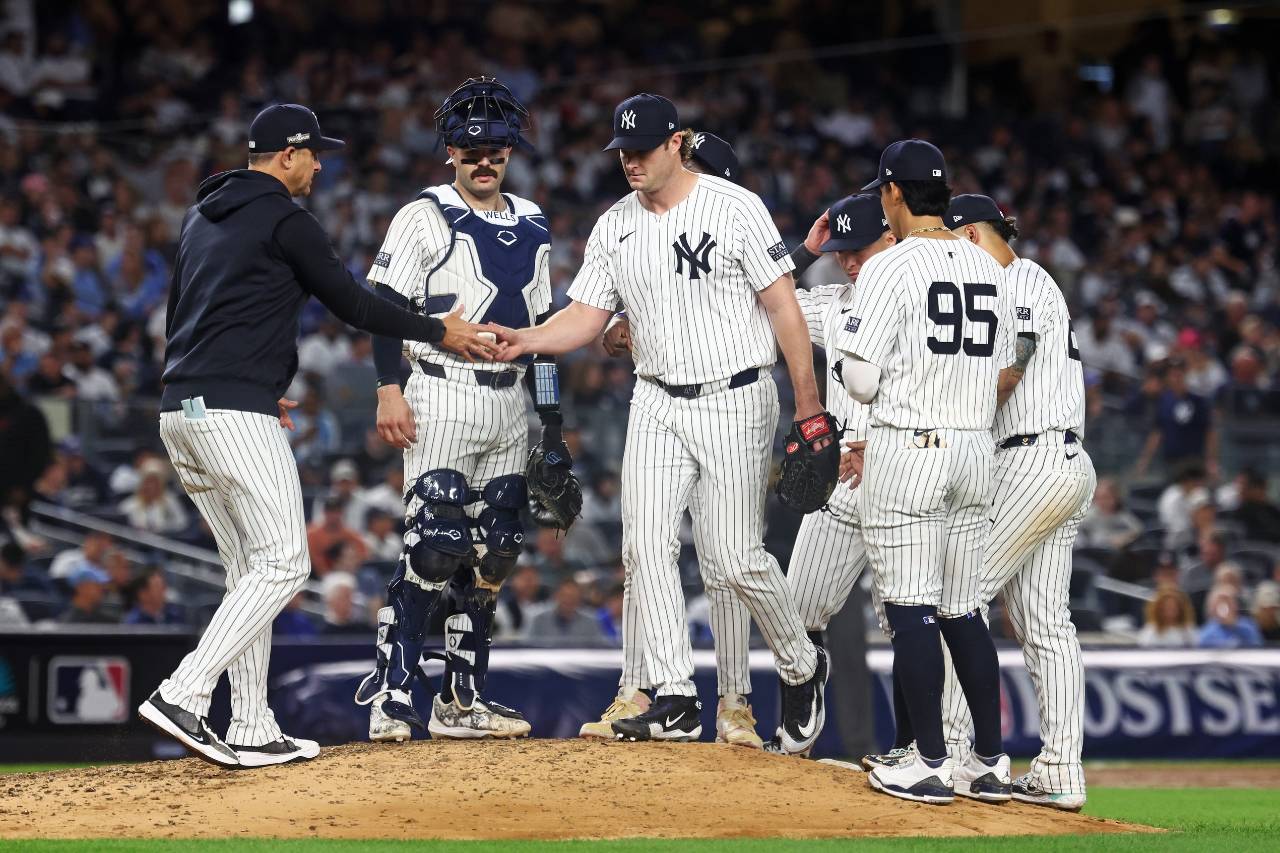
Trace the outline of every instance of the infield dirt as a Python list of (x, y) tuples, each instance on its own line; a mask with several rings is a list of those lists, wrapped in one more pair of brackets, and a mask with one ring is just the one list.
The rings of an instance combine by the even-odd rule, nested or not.
[(0, 777), (0, 838), (190, 838), (275, 837), (483, 839), (973, 836), (1153, 831), (1144, 827), (1017, 804), (985, 805), (960, 798), (945, 808), (908, 803), (869, 791), (864, 774), (844, 768), (716, 744), (623, 744), (565, 740), (531, 740), (511, 742), (420, 741), (401, 745), (354, 744), (325, 749), (315, 761), (258, 770), (224, 771), (193, 759)]

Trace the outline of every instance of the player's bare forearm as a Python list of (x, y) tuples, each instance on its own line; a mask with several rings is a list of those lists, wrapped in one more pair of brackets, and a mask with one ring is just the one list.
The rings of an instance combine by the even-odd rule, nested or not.
[(1026, 369), (1037, 348), (1037, 341), (1035, 337), (1028, 334), (1019, 334), (1015, 342), (1015, 356), (1014, 363), (1000, 371), (997, 386), (997, 408), (1001, 407), (1010, 397), (1025, 374)]
[(758, 293), (758, 297), (768, 313), (773, 330), (786, 363), (793, 388), (796, 406), (795, 418), (799, 420), (823, 411), (817, 389), (809, 331), (797, 301), (792, 278), (788, 273)]
[(588, 344), (599, 336), (613, 312), (575, 301), (557, 313), (544, 323), (525, 329), (515, 330), (495, 325), (487, 326), (506, 345), (497, 356), (498, 361), (509, 361), (526, 354), (558, 355), (570, 352)]

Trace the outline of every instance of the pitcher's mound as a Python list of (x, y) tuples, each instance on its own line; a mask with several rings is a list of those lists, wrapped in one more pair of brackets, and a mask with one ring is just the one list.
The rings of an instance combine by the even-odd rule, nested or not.
[(324, 750), (315, 761), (260, 770), (222, 771), (194, 759), (14, 776), (0, 779), (0, 837), (127, 838), (294, 837), (496, 839), (522, 838), (948, 836), (1052, 834), (1141, 831), (1146, 828), (1015, 804), (991, 806), (960, 799), (944, 807), (913, 804), (871, 792), (862, 773), (841, 767), (715, 744), (622, 744), (563, 739), (507, 742), (420, 741), (402, 745), (353, 744)]

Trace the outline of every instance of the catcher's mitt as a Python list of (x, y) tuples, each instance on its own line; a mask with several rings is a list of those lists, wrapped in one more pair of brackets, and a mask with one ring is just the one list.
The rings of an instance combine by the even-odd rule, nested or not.
[[(809, 513), (825, 507), (838, 481), (840, 448), (838, 439), (842, 431), (831, 414), (824, 412), (794, 423), (786, 438), (785, 454), (775, 492), (783, 505), (800, 513)], [(826, 438), (829, 443), (821, 449), (815, 449), (815, 445)]]
[(531, 451), (526, 469), (530, 511), (538, 525), (568, 530), (581, 511), (583, 500), (580, 484), (571, 470), (572, 458), (563, 442), (552, 443), (549, 449), (544, 441), (539, 441)]

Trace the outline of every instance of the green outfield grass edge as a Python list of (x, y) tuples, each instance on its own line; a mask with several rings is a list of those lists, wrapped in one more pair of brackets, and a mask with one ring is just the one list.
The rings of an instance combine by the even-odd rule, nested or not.
[(1024, 853), (1032, 847), (1039, 853), (1074, 853), (1088, 851), (1199, 853), (1203, 851), (1229, 850), (1233, 853), (1258, 853), (1275, 850), (1280, 833), (1280, 790), (1223, 789), (1219, 788), (1149, 789), (1098, 788), (1092, 791), (1086, 812), (1095, 816), (1159, 826), (1170, 831), (1159, 835), (1142, 834), (935, 839), (924, 838), (803, 840), (774, 839), (706, 840), (539, 841), (445, 842), (241, 839), (173, 840), (0, 841), (2, 853), (88, 853), (92, 851), (155, 853), (358, 853), (445, 853), (554, 853), (639, 853), (646, 850), (656, 853), (777, 853), (868, 851), (938, 850), (947, 853)]

